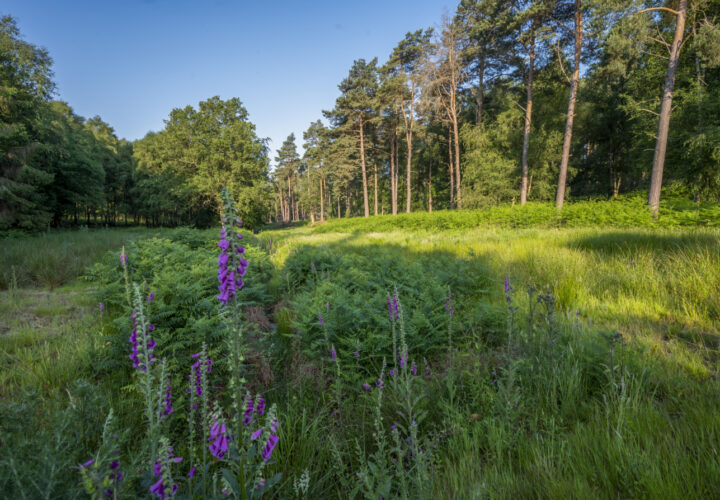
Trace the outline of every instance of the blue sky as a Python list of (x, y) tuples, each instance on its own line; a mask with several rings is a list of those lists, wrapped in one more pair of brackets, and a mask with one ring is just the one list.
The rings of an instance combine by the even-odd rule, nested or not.
[(65, 100), (83, 117), (99, 115), (114, 128), (119, 136), (132, 140), (163, 127), (163, 122), (172, 108), (195, 104), (214, 95), (241, 98), (257, 128), (258, 135), (271, 138), (271, 158), (285, 138), (293, 131), (301, 145), (303, 132), (310, 122), (322, 117), (321, 111), (332, 107), (338, 94), (337, 85), (346, 75), (354, 59), (379, 57), (382, 63), (406, 32), (436, 25), (444, 12), (452, 12), (458, 1), (433, 0), (297, 1), (216, 1), (150, 0), (143, 1), (5, 0), (0, 8), (0, 13), (14, 15), (26, 40), (48, 49), (53, 59), (59, 99)]

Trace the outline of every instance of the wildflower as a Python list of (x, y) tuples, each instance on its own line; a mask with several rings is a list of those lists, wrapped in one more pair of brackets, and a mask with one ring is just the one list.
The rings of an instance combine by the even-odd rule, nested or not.
[(634, 266), (635, 265), (635, 261), (633, 260), (631, 260), (630, 263), (631, 266)]
[(251, 435), (251, 440), (255, 440), (262, 435), (263, 431), (263, 429), (261, 428), (257, 430)]
[(333, 362), (337, 363), (337, 357), (335, 349), (333, 344), (333, 346), (331, 348), (331, 355)]
[[(195, 388), (195, 394), (198, 396), (202, 396), (203, 393), (202, 388), (202, 379), (201, 360), (197, 359), (191, 368), (191, 375), (188, 375), (188, 380), (194, 378)], [(211, 372), (212, 361), (210, 359), (206, 359), (206, 374)], [(196, 353), (191, 356), (195, 359), (199, 357), (202, 353)], [(197, 409), (197, 405), (193, 403), (193, 409)], [(191, 388), (187, 388), (187, 392), (191, 392)]]
[(155, 296), (154, 292), (152, 292), (148, 295), (147, 299), (147, 303), (148, 301), (149, 303), (153, 301)]
[(324, 327), (324, 322), (323, 318), (321, 314), (318, 314), (318, 319), (321, 326), (322, 327)]
[(510, 283), (508, 277), (506, 277), (504, 281), (504, 283), (505, 293), (508, 294), (511, 290), (512, 292), (513, 288)]
[(81, 465), (81, 467), (88, 467), (94, 463), (95, 461), (94, 459), (90, 459)]
[(192, 467), (188, 473), (188, 477), (190, 478), (194, 477), (195, 472), (196, 470), (196, 466), (192, 466)]
[(265, 478), (263, 478), (261, 477), (258, 482), (257, 489), (260, 489), (265, 486)]
[(448, 288), (448, 293), (445, 300), (446, 301), (445, 308), (447, 314), (448, 314), (452, 317), (454, 313), (454, 310), (452, 306), (452, 302), (450, 293)]
[(118, 461), (112, 461), (110, 465), (110, 468), (112, 472), (109, 474), (109, 479), (113, 480), (116, 485), (123, 477), (124, 476), (122, 472), (118, 470), (120, 466), (120, 462)]
[(413, 362), (412, 365), (411, 371), (413, 376), (416, 376), (417, 374), (417, 366), (415, 362)]
[(171, 404), (171, 390), (172, 388), (168, 380), (167, 388), (165, 393), (164, 402), (165, 406), (163, 410), (162, 415), (166, 417), (170, 415), (173, 411)]
[(394, 317), (393, 309), (391, 299), (388, 295), (387, 301), (388, 309), (389, 314), (390, 322), (393, 322), (395, 318)]
[(125, 267), (127, 263), (127, 257), (125, 253), (124, 246), (121, 251), (120, 257), (120, 261), (122, 266)]
[[(248, 262), (241, 256), (245, 251), (244, 247), (240, 246), (235, 239), (230, 236), (234, 233), (237, 239), (241, 239), (242, 235), (235, 232), (234, 226), (231, 218), (224, 215), (222, 218), (223, 226), (220, 232), (220, 238), (218, 245), (221, 250), (218, 260), (218, 280), (220, 284), (218, 288), (220, 293), (217, 297), (220, 302), (227, 305), (235, 296), (238, 290), (244, 286), (242, 279), (246, 272)], [(227, 195), (229, 198), (229, 195), (224, 189), (223, 196)], [(238, 219), (236, 224), (241, 225), (241, 221)]]
[(368, 391), (370, 391), (372, 388), (369, 384), (365, 383), (363, 383), (363, 388)]
[(253, 411), (254, 409), (252, 397), (248, 392), (246, 399), (246, 409), (244, 413), (244, 418), (243, 423), (247, 426), (252, 422), (253, 418)]
[(314, 263), (311, 262), (311, 268), (313, 272), (316, 272), (316, 265), (315, 267)]
[(104, 303), (100, 302), (98, 305), (100, 312), (103, 313), (105, 308), (105, 307)]
[(263, 450), (262, 456), (263, 460), (267, 462), (271, 457), (273, 451), (276, 446), (278, 441), (279, 441), (279, 437), (271, 433), (265, 446)]
[[(141, 361), (141, 352), (144, 353), (144, 357), (148, 359), (150, 364), (154, 363), (155, 355), (151, 352), (156, 346), (156, 342), (141, 329), (141, 335), (146, 336), (146, 344), (140, 339), (138, 339), (138, 332), (136, 327), (132, 332), (129, 340), (132, 346), (132, 351), (129, 357), (133, 362), (133, 367), (143, 371), (147, 370), (146, 369), (145, 363)], [(149, 330), (152, 325), (149, 325), (147, 329)], [(147, 346), (147, 352), (145, 352), (145, 346)]]
[(392, 430), (395, 430), (397, 427), (396, 423), (395, 425), (394, 423), (391, 427)]
[(360, 355), (358, 351), (357, 350), (353, 353), (353, 357), (356, 359), (360, 357)]
[[(154, 464), (153, 471), (153, 475), (160, 478), (155, 483), (150, 486), (150, 491), (162, 500), (176, 495), (178, 488), (178, 484), (166, 485), (165, 481), (170, 475), (168, 468), (171, 463), (178, 463), (182, 461), (182, 457), (172, 457), (172, 448), (168, 447), (167, 450), (167, 457), (161, 458)], [(171, 493), (167, 491), (170, 489)]]
[(212, 423), (208, 440), (213, 442), (212, 443), (209, 448), (212, 455), (220, 459), (224, 458), (225, 454), (228, 450), (228, 438), (226, 425), (216, 413), (215, 419)]
[(265, 401), (263, 397), (262, 396), (258, 396), (256, 410), (257, 414), (262, 416), (264, 412), (265, 406)]

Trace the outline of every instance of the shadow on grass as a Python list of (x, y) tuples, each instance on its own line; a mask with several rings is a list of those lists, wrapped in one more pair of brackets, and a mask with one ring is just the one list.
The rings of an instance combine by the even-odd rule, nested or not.
[(660, 232), (652, 232), (640, 230), (634, 231), (610, 232), (603, 234), (588, 236), (582, 236), (570, 242), (568, 246), (573, 249), (587, 250), (604, 253), (610, 255), (641, 251), (660, 251), (664, 252), (682, 250), (695, 252), (701, 250), (711, 250), (718, 251), (720, 247), (720, 232), (712, 231), (705, 231), (692, 233), (686, 232), (676, 234)]

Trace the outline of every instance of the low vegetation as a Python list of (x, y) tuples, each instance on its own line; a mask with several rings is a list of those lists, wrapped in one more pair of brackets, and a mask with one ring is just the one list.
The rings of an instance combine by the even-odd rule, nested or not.
[[(362, 225), (341, 220), (321, 225), (266, 231), (233, 241), (230, 219), (226, 218), (227, 240), (242, 243), (248, 268), (235, 300), (218, 301), (218, 231), (174, 230), (143, 234), (97, 258), (80, 280), (49, 290), (13, 286), (2, 293), (0, 408), (0, 492), (10, 498), (102, 496), (105, 490), (119, 499), (163, 493), (181, 498), (228, 495), (250, 498), (363, 498), (708, 497), (717, 496), (720, 463), (714, 451), (720, 430), (717, 342), (720, 319), (720, 231), (713, 227), (674, 227), (662, 217), (684, 217), (662, 212), (657, 222), (606, 227), (561, 227), (537, 215), (537, 226), (512, 229), (502, 222), (470, 226), (467, 220), (491, 220), (499, 210), (404, 216), (393, 229), (376, 217)], [(583, 209), (590, 215), (633, 213), (631, 201)], [(580, 221), (582, 209), (565, 206)], [(135, 320), (136, 341), (128, 341)], [(242, 265), (229, 258), (226, 268)]]

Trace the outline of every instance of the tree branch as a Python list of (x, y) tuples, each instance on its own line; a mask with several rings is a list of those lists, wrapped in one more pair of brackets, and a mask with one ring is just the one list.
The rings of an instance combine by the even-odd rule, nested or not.
[(560, 68), (568, 83), (572, 83), (570, 78), (565, 70), (562, 60), (562, 57), (560, 49), (559, 43), (560, 42), (556, 43), (556, 48), (558, 56), (560, 67)]
[(667, 7), (654, 7), (652, 8), (648, 8), (635, 12), (635, 14), (638, 14), (653, 11), (664, 11), (669, 12), (677, 16), (679, 13), (678, 11), (671, 9)]
[(569, 32), (570, 34), (574, 35), (574, 30), (570, 28), (566, 25), (560, 21), (555, 18), (554, 16), (550, 15), (549, 14), (550, 19), (551, 19), (559, 26), (563, 28)]
[(652, 114), (656, 116), (660, 116), (658, 115), (660, 114), (652, 110), (644, 108), (638, 108), (639, 111), (644, 111)]

